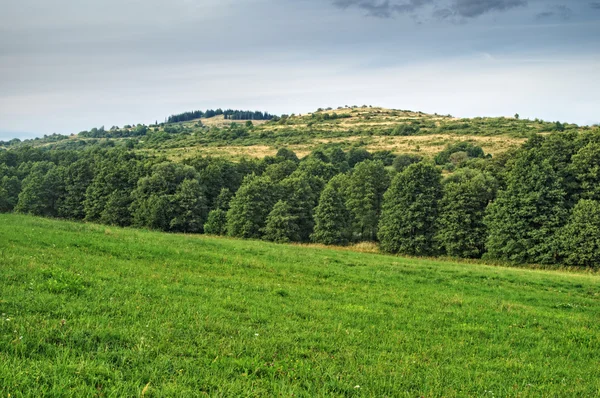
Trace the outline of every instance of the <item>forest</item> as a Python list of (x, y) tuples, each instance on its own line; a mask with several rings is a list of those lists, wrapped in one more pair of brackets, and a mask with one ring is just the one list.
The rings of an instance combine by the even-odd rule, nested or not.
[(0, 151), (0, 211), (182, 233), (200, 233), (279, 242), (310, 242), (328, 245), (347, 245), (362, 242), (377, 242), (382, 252), (415, 256), (448, 256), (460, 258), (479, 258), (516, 264), (540, 264), (597, 267), (600, 262), (600, 131), (557, 131), (544, 135), (531, 135), (520, 148), (493, 157), (471, 142), (452, 143), (432, 158), (413, 154), (396, 155), (388, 151), (370, 152), (360, 146), (345, 151), (338, 146), (328, 145), (301, 158), (284, 146), (273, 156), (235, 161), (218, 157), (196, 156), (177, 162), (155, 153), (145, 154), (123, 147), (90, 146), (80, 150), (57, 150), (24, 146)]
[(232, 120), (269, 120), (274, 118), (274, 116), (266, 112), (228, 109), (224, 110), (219, 108), (215, 110), (209, 109), (205, 111), (195, 110), (169, 116), (165, 122), (168, 123), (175, 123), (188, 121), (201, 118), (210, 118), (216, 116), (223, 115), (225, 119)]

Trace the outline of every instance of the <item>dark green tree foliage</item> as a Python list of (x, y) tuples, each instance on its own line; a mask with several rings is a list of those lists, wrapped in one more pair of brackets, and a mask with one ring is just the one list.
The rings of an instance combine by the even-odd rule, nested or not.
[(310, 237), (313, 242), (329, 245), (347, 245), (352, 236), (351, 224), (351, 215), (346, 206), (343, 191), (343, 187), (347, 184), (345, 180), (347, 176), (340, 174), (329, 181), (320, 195), (319, 204), (315, 209), (314, 216), (315, 223), (314, 232)]
[(322, 160), (313, 157), (309, 157), (304, 159), (300, 163), (296, 171), (291, 176), (298, 176), (304, 174), (311, 176), (322, 178), (321, 179), (326, 182), (328, 181), (337, 174), (336, 168), (330, 163), (325, 162)]
[(78, 160), (70, 165), (67, 169), (65, 175), (65, 196), (58, 211), (59, 215), (64, 218), (81, 219), (85, 218), (85, 213), (84, 202), (86, 198), (86, 192), (94, 177), (93, 164), (93, 158), (89, 157), (85, 157), (82, 159)]
[(600, 267), (600, 202), (593, 200), (582, 199), (578, 202), (573, 211), (569, 221), (560, 233), (562, 252), (564, 258), (564, 262), (568, 265), (593, 267), (596, 268)]
[[(108, 219), (113, 220), (110, 224), (119, 225), (128, 225), (131, 218), (129, 211), (129, 206), (131, 202), (129, 198), (138, 181), (146, 173), (139, 159), (135, 154), (121, 150), (115, 150), (99, 154), (99, 160), (95, 164), (95, 176), (86, 191), (86, 198), (84, 202), (85, 221), (99, 221), (104, 222)], [(114, 220), (118, 216), (123, 216), (122, 220)], [(126, 206), (116, 210), (115, 206)], [(110, 199), (110, 207), (105, 209)]]
[(489, 257), (520, 263), (552, 263), (556, 261), (558, 246), (556, 236), (557, 230), (564, 225), (567, 215), (565, 200), (566, 194), (560, 183), (560, 179), (548, 160), (542, 157), (540, 152), (535, 147), (519, 152), (507, 176), (507, 188), (498, 194), (497, 200), (488, 207), (485, 221), (489, 230), (489, 236), (486, 245)]
[(346, 153), (338, 146), (334, 146), (336, 147), (329, 148), (326, 153), (331, 163), (334, 167), (337, 173), (346, 173), (350, 168), (349, 164), (346, 158)]
[(296, 162), (290, 160), (286, 160), (281, 162), (275, 163), (268, 166), (263, 174), (265, 176), (270, 178), (273, 182), (277, 183), (283, 180), (292, 174), (296, 170), (298, 166)]
[(56, 166), (52, 163), (48, 162), (36, 162), (33, 165), (27, 177), (22, 181), (22, 189), (19, 195), (18, 201), (14, 211), (41, 216), (54, 217), (58, 216), (58, 208), (65, 194), (65, 187), (64, 183), (65, 175), (65, 168), (61, 166)]
[(381, 161), (376, 161), (366, 160), (356, 165), (346, 182), (347, 184), (345, 188), (346, 206), (352, 216), (352, 229), (354, 239), (360, 241), (375, 241), (377, 237), (378, 222), (380, 217), (384, 194), (389, 186), (390, 178)]
[(410, 166), (403, 172), (395, 176), (390, 187), (384, 196), (383, 209), (379, 225), (379, 231), (378, 235), (381, 243), (381, 249), (386, 252), (413, 255), (431, 255), (436, 253), (435, 238), (438, 213), (438, 203), (442, 196), (441, 173), (433, 164), (421, 162)]
[[(133, 218), (133, 224), (137, 226), (146, 227), (168, 231), (174, 226), (180, 231), (184, 230), (192, 225), (202, 226), (207, 212), (205, 208), (203, 191), (196, 180), (195, 184), (191, 181), (197, 179), (197, 173), (193, 167), (169, 162), (164, 162), (154, 166), (151, 174), (139, 180), (136, 189), (130, 194), (133, 201), (130, 208)], [(197, 198), (192, 198), (191, 195), (197, 195)], [(183, 185), (186, 180), (191, 180)]]
[(226, 188), (233, 192), (237, 191), (242, 182), (244, 174), (238, 170), (245, 165), (239, 165), (224, 159), (220, 159), (206, 158), (207, 161), (203, 167), (196, 167), (200, 175), (199, 179), (201, 184), (206, 190), (206, 199), (210, 208), (214, 208), (215, 201), (223, 188)]
[(372, 159), (372, 155), (364, 148), (352, 148), (347, 152), (346, 157), (348, 163), (351, 169), (357, 164), (366, 160)]
[(400, 124), (392, 129), (390, 133), (390, 135), (395, 136), (409, 136), (416, 135), (420, 132), (420, 128), (417, 124), (416, 126), (411, 124)]
[(18, 201), (18, 197), (21, 189), (21, 184), (19, 180), (16, 176), (11, 176), (5, 175), (0, 178), (0, 212), (9, 212), (13, 210), (16, 205)]
[(577, 196), (584, 199), (600, 200), (600, 143), (591, 142), (579, 150), (572, 158), (571, 170), (578, 185)]
[(525, 149), (530, 147), (539, 152), (539, 156), (547, 160), (550, 164), (555, 172), (560, 184), (565, 192), (566, 196), (566, 205), (570, 208), (574, 207), (577, 201), (576, 195), (578, 190), (577, 180), (573, 175), (574, 171), (571, 166), (572, 158), (578, 152), (577, 143), (577, 132), (564, 132), (562, 133), (553, 133), (545, 137), (533, 137), (524, 145)]
[(380, 150), (382, 151), (377, 151), (372, 154), (373, 160), (377, 160), (381, 161), (384, 165), (385, 166), (392, 166), (395, 159), (396, 159), (396, 155), (389, 150)]
[(465, 152), (469, 158), (479, 158), (484, 157), (484, 152), (482, 148), (478, 146), (472, 144), (468, 142), (460, 142), (458, 143), (450, 144), (441, 152), (435, 157), (435, 162), (439, 165), (443, 165), (449, 162), (452, 154), (459, 152)]
[(230, 236), (246, 238), (261, 238), (266, 219), (279, 197), (277, 186), (268, 177), (260, 177), (253, 174), (245, 178), (243, 183), (230, 203), (230, 208), (227, 214), (227, 231)]
[(401, 172), (405, 170), (409, 165), (420, 162), (423, 158), (421, 156), (412, 154), (401, 154), (396, 157), (393, 162), (392, 165), (397, 172)]
[(287, 201), (279, 200), (275, 205), (269, 214), (266, 221), (266, 225), (263, 230), (264, 234), (263, 239), (279, 243), (284, 243), (297, 241), (301, 240), (299, 222), (299, 217), (295, 214), (297, 210), (292, 207)]
[(299, 160), (296, 154), (291, 150), (287, 148), (281, 148), (277, 151), (276, 156), (278, 158), (282, 158), (286, 160), (292, 161), (297, 163)]
[(173, 207), (174, 215), (170, 222), (170, 228), (175, 231), (190, 233), (199, 233), (203, 231), (203, 225), (207, 218), (208, 209), (205, 197), (204, 190), (197, 179), (185, 179), (178, 187), (176, 192), (170, 199), (170, 203)]
[(495, 197), (497, 189), (497, 181), (488, 173), (465, 168), (459, 170), (444, 180), (443, 185), (444, 195), (439, 204), (440, 210), (438, 225), (437, 239), (442, 249), (450, 256), (469, 258), (480, 258), (485, 251), (485, 242), (487, 238), (487, 229), (484, 223), (485, 210), (488, 205)]
[(220, 208), (210, 210), (207, 221), (204, 225), (204, 231), (206, 234), (217, 235), (225, 235), (227, 232), (227, 211)]
[(286, 207), (288, 207), (291, 215), (295, 216), (297, 224), (297, 232), (294, 236), (296, 241), (308, 241), (314, 225), (313, 216), (313, 210), (317, 203), (320, 189), (315, 192), (309, 182), (311, 177), (304, 175), (292, 177), (283, 180), (280, 185), (280, 191), (283, 198), (285, 198)]
[(227, 188), (222, 188), (215, 202), (215, 207), (216, 209), (220, 209), (225, 211), (229, 210), (230, 206), (230, 202), (233, 196), (232, 192)]

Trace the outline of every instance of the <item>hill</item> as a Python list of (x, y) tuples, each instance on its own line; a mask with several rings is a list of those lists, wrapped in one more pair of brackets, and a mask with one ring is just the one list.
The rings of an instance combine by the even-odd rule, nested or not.
[[(237, 159), (244, 157), (261, 158), (274, 155), (279, 147), (287, 147), (303, 157), (316, 149), (334, 145), (346, 150), (359, 147), (372, 151), (390, 151), (395, 154), (415, 153), (431, 157), (453, 143), (467, 141), (482, 147), (486, 153), (497, 155), (518, 147), (532, 134), (545, 134), (555, 131), (586, 130), (591, 127), (580, 127), (573, 124), (521, 119), (516, 115), (510, 118), (500, 117), (462, 118), (410, 111), (363, 106), (320, 109), (312, 113), (301, 115), (283, 115), (267, 120), (230, 120), (221, 115), (173, 123), (164, 123), (148, 126), (143, 125), (93, 129), (71, 136), (56, 134), (39, 139), (25, 141), (28, 145), (75, 149), (97, 144), (105, 145), (124, 145), (142, 152), (158, 153), (177, 161), (200, 155), (209, 155)], [(12, 146), (20, 145), (11, 141)]]
[(416, 259), (201, 236), (179, 235), (36, 218), (22, 215), (0, 214), (0, 396), (10, 396), (234, 396), (596, 396), (600, 390), (597, 374), (600, 349), (600, 282), (597, 275), (495, 267), (473, 264)]

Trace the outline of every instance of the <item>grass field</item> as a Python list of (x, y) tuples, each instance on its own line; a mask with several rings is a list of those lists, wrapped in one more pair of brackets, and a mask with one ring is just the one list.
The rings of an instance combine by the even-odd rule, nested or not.
[(127, 397), (252, 396), (390, 396), (423, 397), (452, 396), (588, 397), (600, 395), (600, 275), (534, 270), (403, 258), (345, 251), (196, 236), (175, 235), (0, 214), (0, 397), (83, 396)]

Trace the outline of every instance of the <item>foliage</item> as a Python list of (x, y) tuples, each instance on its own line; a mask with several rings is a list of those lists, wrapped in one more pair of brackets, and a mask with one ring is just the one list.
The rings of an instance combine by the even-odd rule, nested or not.
[(204, 225), (204, 232), (208, 234), (215, 235), (226, 235), (227, 231), (227, 211), (220, 208), (212, 209), (208, 214), (207, 222)]
[(471, 143), (467, 142), (460, 142), (453, 144), (449, 145), (441, 152), (435, 157), (435, 162), (439, 165), (443, 165), (449, 162), (452, 155), (456, 153), (464, 152), (468, 158), (479, 158), (484, 157), (484, 153), (482, 148)]
[(412, 164), (417, 163), (423, 160), (422, 156), (411, 154), (401, 154), (396, 157), (393, 162), (392, 165), (395, 171), (400, 172), (404, 171), (406, 168)]
[(565, 263), (569, 265), (584, 266), (595, 268), (599, 267), (600, 263), (600, 202), (593, 200), (583, 199), (578, 202), (573, 211), (569, 221), (560, 233), (560, 242)]
[(384, 194), (389, 185), (390, 179), (388, 174), (382, 162), (378, 161), (365, 160), (355, 166), (349, 178), (345, 179), (346, 184), (344, 188), (344, 194), (346, 198), (346, 206), (352, 215), (352, 226), (353, 238), (358, 241), (375, 241), (377, 238), (377, 228), (381, 210)]
[(497, 182), (489, 173), (465, 168), (458, 171), (443, 181), (443, 197), (439, 204), (438, 230), (436, 238), (440, 245), (442, 250), (451, 256), (467, 258), (480, 258), (485, 251), (485, 243), (487, 236), (487, 230), (483, 221), (487, 206), (495, 197), (497, 189)]
[(437, 252), (434, 238), (436, 233), (436, 224), (438, 213), (438, 203), (442, 196), (441, 173), (433, 164), (421, 162), (413, 164), (401, 173), (395, 176), (388, 191), (384, 195), (383, 209), (379, 224), (379, 238), (382, 250), (389, 253), (399, 253), (413, 255), (431, 255)]
[(313, 242), (329, 245), (347, 245), (352, 236), (351, 223), (351, 215), (346, 206), (343, 188), (346, 184), (347, 176), (340, 174), (329, 181), (321, 193), (318, 206), (315, 209), (315, 222), (314, 233), (310, 236)]
[(253, 174), (245, 178), (243, 183), (230, 203), (230, 208), (227, 214), (227, 227), (228, 235), (236, 237), (249, 238), (261, 238), (266, 219), (279, 196), (277, 188), (273, 182), (267, 177), (260, 177)]
[(488, 207), (486, 221), (489, 231), (489, 235), (486, 245), (489, 258), (495, 258), (518, 263), (552, 263), (557, 261), (558, 245), (556, 237), (557, 230), (564, 225), (568, 214), (566, 207), (566, 194), (562, 187), (561, 182), (548, 159), (541, 157), (535, 147), (518, 153), (507, 177), (507, 188), (499, 193), (497, 200)]
[(275, 205), (267, 217), (266, 224), (263, 231), (263, 238), (277, 243), (285, 243), (301, 240), (299, 223), (299, 218), (294, 210), (287, 201), (279, 200)]

